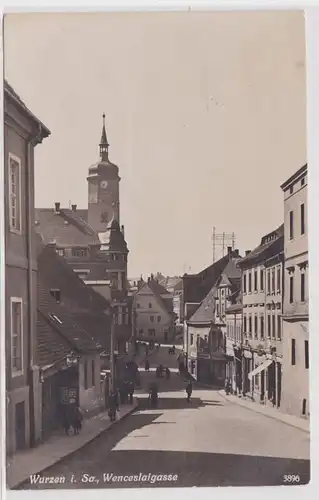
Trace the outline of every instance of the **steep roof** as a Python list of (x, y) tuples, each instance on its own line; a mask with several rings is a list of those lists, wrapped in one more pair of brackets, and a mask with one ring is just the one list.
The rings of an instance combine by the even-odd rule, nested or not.
[(41, 134), (41, 138), (46, 138), (51, 134), (50, 130), (44, 125), (42, 121), (37, 117), (33, 114), (13, 88), (5, 79), (4, 82), (4, 99), (8, 98), (12, 100), (18, 107), (23, 114), (24, 114), (40, 128)]
[(103, 233), (99, 233), (99, 239), (101, 243), (101, 251), (112, 251), (117, 252), (115, 251), (127, 253), (128, 251), (127, 245), (123, 234), (120, 228), (118, 221), (114, 219), (109, 223), (107, 228)]
[(36, 353), (37, 363), (42, 368), (56, 363), (66, 358), (66, 357), (72, 348), (72, 344), (57, 331), (52, 325), (45, 314), (42, 314), (38, 308), (37, 313), (36, 329), (37, 347)]
[(238, 266), (242, 268), (251, 265), (255, 262), (258, 262), (268, 258), (282, 251), (284, 247), (284, 223), (275, 230), (263, 236), (259, 245), (254, 249), (246, 256), (238, 262)]
[(61, 300), (66, 299), (73, 304), (75, 310), (86, 310), (96, 312), (106, 311), (110, 306), (107, 300), (89, 286), (85, 285), (83, 281), (76, 275), (65, 259), (56, 253), (54, 245), (47, 245), (40, 252), (37, 259), (39, 272), (42, 280), (46, 285), (48, 289), (57, 289), (61, 290)]
[[(142, 292), (143, 288), (148, 287), (155, 297), (159, 304), (162, 308), (164, 310), (169, 314), (173, 314), (173, 298), (171, 294), (161, 285), (157, 281), (153, 279), (149, 279), (147, 282), (143, 282), (136, 293)], [(169, 297), (165, 297), (165, 295), (169, 295)]]
[(212, 323), (214, 318), (215, 304), (215, 297), (217, 289), (217, 285), (214, 285), (204, 299), (199, 307), (191, 317), (188, 322), (189, 323), (203, 324)]
[(111, 316), (101, 313), (79, 312), (75, 315), (75, 319), (84, 327), (86, 331), (94, 332), (94, 337), (101, 346), (105, 350), (109, 352), (111, 341)]
[(211, 265), (195, 275), (189, 275), (185, 274), (183, 277), (183, 283), (184, 303), (201, 303), (212, 287), (215, 284), (226, 267), (229, 264), (230, 268), (230, 274), (232, 274), (233, 268), (233, 263), (230, 264), (230, 259), (234, 259), (236, 262), (239, 258), (238, 251), (233, 251), (230, 255), (226, 255)]
[[(62, 344), (64, 350), (68, 342), (71, 348), (75, 349), (79, 352), (88, 352), (100, 350), (102, 346), (86, 331), (82, 327), (72, 315), (68, 309), (61, 304), (58, 304), (52, 296), (41, 278), (41, 274), (39, 271), (37, 286), (37, 311), (41, 313), (39, 326), (43, 325), (43, 321), (52, 329), (62, 336), (63, 340)], [(48, 329), (40, 328), (38, 340), (38, 351), (40, 355), (49, 357), (50, 345), (45, 337), (48, 333)], [(52, 363), (54, 356), (51, 356)], [(47, 352), (45, 353), (46, 348)]]
[(55, 243), (59, 246), (64, 247), (80, 246), (81, 247), (100, 246), (100, 241), (98, 235), (76, 211), (75, 212), (69, 209), (60, 209), (57, 213), (54, 209), (46, 208), (36, 208), (35, 213), (36, 230), (41, 236), (45, 243)]

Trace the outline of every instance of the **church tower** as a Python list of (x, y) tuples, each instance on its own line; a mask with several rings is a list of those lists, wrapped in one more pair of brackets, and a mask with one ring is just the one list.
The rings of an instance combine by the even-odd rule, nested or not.
[(111, 222), (116, 221), (120, 226), (119, 184), (120, 180), (118, 167), (109, 161), (109, 145), (107, 139), (105, 124), (105, 114), (103, 114), (103, 120), (101, 140), (99, 145), (100, 155), (100, 161), (89, 168), (89, 174), (87, 178), (88, 184), (88, 223), (97, 233), (104, 232)]

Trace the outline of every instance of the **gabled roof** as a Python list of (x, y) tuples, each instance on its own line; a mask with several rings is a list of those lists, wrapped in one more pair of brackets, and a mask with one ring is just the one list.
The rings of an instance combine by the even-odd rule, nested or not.
[(111, 340), (111, 316), (101, 313), (79, 312), (75, 315), (75, 319), (84, 327), (86, 331), (90, 332), (94, 332), (94, 337), (102, 347), (105, 350), (109, 352), (110, 348)]
[(142, 292), (144, 288), (148, 287), (155, 297), (158, 303), (162, 308), (164, 310), (169, 314), (173, 314), (173, 296), (165, 297), (165, 295), (170, 295), (168, 291), (154, 279), (150, 279), (146, 282), (143, 282), (136, 293), (138, 294)]
[(54, 245), (47, 245), (40, 252), (37, 259), (39, 272), (42, 280), (48, 290), (53, 289), (57, 289), (61, 290), (61, 300), (67, 299), (68, 303), (72, 303), (74, 310), (84, 310), (96, 312), (101, 312), (109, 309), (109, 304), (106, 299), (90, 287), (86, 285), (74, 272), (65, 259), (56, 253)]
[(214, 285), (204, 299), (199, 307), (191, 317), (188, 322), (192, 324), (194, 323), (199, 324), (211, 324), (214, 318), (215, 304), (215, 297), (217, 289), (217, 285)]
[(253, 250), (246, 256), (239, 261), (238, 266), (242, 268), (243, 267), (251, 265), (255, 262), (258, 262), (271, 257), (272, 256), (283, 251), (284, 245), (284, 223), (275, 230), (267, 234), (262, 237), (260, 245)]
[[(41, 278), (41, 273), (38, 273), (37, 292), (37, 309), (41, 316), (49, 326), (61, 335), (65, 343), (69, 343), (71, 348), (83, 353), (101, 350), (101, 347), (97, 341), (86, 331), (81, 326), (72, 315), (68, 309), (61, 304), (58, 304), (52, 296)], [(39, 351), (44, 348), (44, 344), (39, 343), (38, 347)], [(46, 332), (41, 329), (41, 336)], [(51, 345), (47, 344), (49, 350)]]
[(35, 213), (36, 231), (42, 238), (45, 243), (54, 243), (58, 246), (67, 247), (77, 246), (81, 247), (100, 246), (100, 241), (97, 234), (78, 213), (68, 209), (60, 209), (57, 213), (54, 209), (44, 208), (36, 208)]

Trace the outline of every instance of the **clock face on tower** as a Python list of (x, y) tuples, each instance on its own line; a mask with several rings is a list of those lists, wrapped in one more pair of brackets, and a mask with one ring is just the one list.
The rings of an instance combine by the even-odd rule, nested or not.
[(108, 182), (106, 180), (102, 180), (100, 183), (100, 187), (103, 189), (106, 189), (108, 185)]

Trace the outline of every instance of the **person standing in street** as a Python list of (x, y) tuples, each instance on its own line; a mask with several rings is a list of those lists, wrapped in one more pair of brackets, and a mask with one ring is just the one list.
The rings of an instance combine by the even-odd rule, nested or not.
[(192, 384), (193, 383), (189, 382), (186, 387), (187, 401), (189, 404), (190, 400), (192, 393)]
[(128, 389), (129, 399), (129, 404), (133, 404), (134, 387), (134, 386), (133, 382), (130, 382), (129, 385)]

